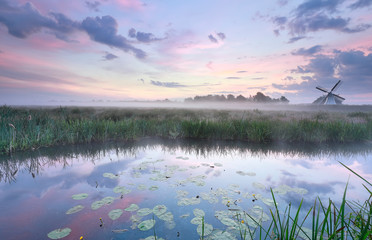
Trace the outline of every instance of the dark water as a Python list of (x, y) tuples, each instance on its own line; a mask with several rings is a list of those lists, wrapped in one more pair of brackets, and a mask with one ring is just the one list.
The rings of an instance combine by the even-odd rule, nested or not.
[[(160, 239), (200, 239), (197, 229), (201, 222), (201, 216), (204, 215), (206, 239), (239, 239), (239, 227), (244, 228), (255, 225), (249, 219), (243, 218), (246, 223), (239, 225), (243, 211), (248, 212), (258, 220), (266, 218), (273, 207), (270, 188), (274, 191), (280, 208), (284, 209), (290, 202), (294, 207), (303, 199), (303, 210), (309, 209), (317, 196), (324, 200), (330, 198), (337, 202), (341, 200), (347, 182), (349, 181), (347, 200), (362, 201), (368, 197), (360, 179), (353, 175), (337, 161), (343, 162), (368, 180), (372, 180), (372, 152), (369, 146), (360, 145), (336, 146), (285, 146), (281, 145), (255, 146), (240, 142), (208, 142), (145, 140), (135, 143), (114, 143), (102, 145), (76, 146), (42, 149), (31, 152), (19, 153), (12, 156), (3, 156), (0, 163), (0, 239), (49, 239), (47, 234), (56, 229), (71, 228), (70, 234), (62, 239), (106, 239), (149, 239), (155, 235)], [(144, 231), (140, 230), (142, 221), (150, 222), (155, 221), (154, 227)], [(113, 221), (108, 214), (115, 209), (123, 214)], [(92, 205), (103, 199), (109, 199), (99, 208), (94, 210)], [(66, 215), (68, 210), (80, 204), (81, 211)], [(153, 211), (157, 205), (165, 205), (166, 213)], [(71, 197), (83, 193), (89, 195), (84, 199), (76, 200)], [(130, 204), (136, 204), (139, 209), (135, 211), (127, 211)], [(116, 230), (123, 230), (119, 234)]]

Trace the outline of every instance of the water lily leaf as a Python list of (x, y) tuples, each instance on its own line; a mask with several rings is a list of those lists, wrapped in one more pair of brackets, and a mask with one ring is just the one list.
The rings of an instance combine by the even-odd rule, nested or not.
[(142, 222), (138, 225), (138, 229), (140, 229), (142, 231), (146, 231), (154, 227), (154, 226), (156, 222), (155, 220), (151, 219), (150, 220), (146, 220)]
[(86, 193), (82, 193), (80, 194), (71, 195), (73, 196), (71, 197), (75, 200), (80, 200), (84, 199), (88, 197), (88, 194)]
[(138, 215), (141, 216), (145, 216), (151, 213), (152, 213), (152, 209), (146, 208), (141, 208), (143, 209), (139, 209), (137, 212)]
[(105, 202), (101, 200), (97, 201), (96, 201), (91, 204), (91, 208), (94, 210), (96, 210), (103, 206), (104, 204), (105, 206)]
[(237, 171), (235, 172), (238, 174), (244, 176), (256, 176), (256, 173), (251, 172)]
[(253, 187), (264, 190), (266, 188), (265, 185), (264, 185), (260, 183), (254, 182), (252, 183)]
[(152, 191), (158, 190), (158, 186), (152, 186), (148, 189)]
[(119, 176), (112, 173), (105, 173), (104, 172), (103, 177), (111, 178), (109, 179), (115, 179), (119, 178)]
[(102, 199), (103, 202), (108, 205), (112, 203), (114, 203), (112, 202), (116, 199), (114, 197), (108, 196), (110, 197), (106, 197)]
[(72, 214), (80, 211), (85, 208), (83, 207), (85, 206), (80, 205), (78, 205), (76, 206), (71, 208), (65, 213), (68, 214)]
[(164, 205), (158, 205), (153, 208), (153, 213), (157, 216), (159, 216), (163, 214), (167, 211), (167, 207)]
[(173, 221), (173, 217), (174, 218), (172, 213), (171, 212), (167, 212), (163, 214), (159, 216), (158, 215), (159, 219), (160, 219), (164, 221)]
[(195, 225), (199, 225), (202, 224), (203, 219), (201, 218), (203, 217), (194, 217), (194, 218), (190, 220), (190, 223)]
[(148, 237), (147, 237), (143, 240), (165, 240), (162, 238), (156, 237), (155, 239), (155, 236), (150, 236)]
[(218, 220), (222, 221), (220, 222), (227, 226), (234, 227), (238, 224), (232, 219), (227, 217), (224, 217)]
[(71, 229), (69, 228), (64, 228), (62, 229), (57, 229), (48, 233), (48, 237), (51, 239), (59, 239), (63, 238), (67, 236), (71, 233)]
[(131, 204), (131, 205), (123, 210), (130, 212), (137, 211), (139, 208), (140, 207), (136, 204)]
[(175, 228), (176, 224), (174, 221), (166, 221), (165, 223), (165, 227), (170, 230)]
[(178, 206), (196, 205), (200, 203), (200, 198), (181, 198), (177, 203)]
[(197, 209), (197, 208), (193, 210), (193, 212), (196, 218), (197, 217), (201, 217), (205, 216), (205, 212), (203, 210), (199, 209)]
[(204, 233), (203, 230), (203, 225), (201, 224), (200, 223), (197, 228), (197, 232), (201, 237), (203, 232), (205, 237), (206, 236), (212, 233), (213, 229), (213, 226), (211, 224), (205, 223), (204, 224)]
[(218, 230), (214, 232), (213, 231), (212, 238), (214, 240), (236, 240), (236, 237), (232, 234), (230, 232)]
[(143, 184), (139, 184), (141, 185), (138, 185), (137, 189), (140, 190), (146, 190), (147, 188), (147, 186)]
[(214, 166), (219, 167), (221, 167), (224, 166), (220, 163), (214, 163)]
[(117, 233), (123, 233), (129, 231), (128, 229), (115, 229), (113, 230), (112, 231), (112, 232)]
[(116, 220), (117, 219), (122, 215), (123, 211), (124, 210), (118, 209), (113, 209), (115, 210), (111, 210), (108, 214), (108, 215), (112, 220)]
[(115, 193), (126, 194), (130, 193), (131, 191), (132, 190), (125, 188), (127, 187), (122, 186), (118, 186), (113, 189), (113, 190)]
[(188, 213), (186, 214), (184, 214), (179, 217), (181, 218), (186, 218), (190, 216), (190, 214)]

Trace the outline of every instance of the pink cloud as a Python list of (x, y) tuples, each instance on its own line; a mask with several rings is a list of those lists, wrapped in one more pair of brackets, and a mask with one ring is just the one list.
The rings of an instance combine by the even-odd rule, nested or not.
[(141, 10), (143, 8), (144, 4), (139, 0), (116, 0), (117, 3), (125, 8), (133, 9), (137, 10)]

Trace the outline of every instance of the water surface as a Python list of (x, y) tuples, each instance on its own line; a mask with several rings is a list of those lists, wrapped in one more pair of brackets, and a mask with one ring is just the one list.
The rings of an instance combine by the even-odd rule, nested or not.
[[(368, 196), (360, 180), (341, 165), (338, 161), (343, 162), (368, 180), (372, 180), (372, 154), (369, 146), (282, 146), (278, 145), (262, 146), (248, 145), (241, 142), (165, 141), (152, 139), (133, 143), (114, 143), (103, 145), (75, 146), (43, 149), (3, 157), (0, 161), (0, 239), (48, 239), (48, 234), (54, 230), (67, 228), (71, 229), (70, 235), (62, 239), (79, 239), (81, 235), (86, 239), (143, 239), (156, 235), (158, 239), (199, 239), (197, 230), (203, 214), (208, 239), (239, 239), (239, 225), (243, 212), (247, 212), (258, 220), (265, 220), (273, 207), (270, 189), (275, 192), (279, 206), (284, 208), (290, 203), (295, 206), (303, 199), (303, 210), (309, 209), (318, 195), (323, 201), (330, 198), (337, 202), (341, 200), (347, 182), (349, 182), (347, 198), (354, 201), (364, 201)], [(155, 226), (148, 230), (141, 223), (150, 223), (155, 220)], [(84, 193), (88, 197), (78, 200), (72, 197)], [(246, 218), (244, 227), (255, 225)], [(119, 213), (118, 219), (111, 214), (115, 212)]]

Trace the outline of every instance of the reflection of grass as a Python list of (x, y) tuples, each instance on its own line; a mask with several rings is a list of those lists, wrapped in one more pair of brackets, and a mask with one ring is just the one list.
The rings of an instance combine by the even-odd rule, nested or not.
[(107, 109), (76, 107), (67, 108), (43, 109), (14, 108), (3, 106), (0, 109), (0, 153), (7, 153), (18, 150), (22, 150), (54, 145), (84, 143), (112, 140), (131, 140), (145, 137), (182, 138), (226, 140), (240, 140), (261, 143), (278, 141), (315, 143), (328, 142), (347, 142), (372, 140), (372, 121), (371, 114), (367, 113), (344, 114), (340, 113), (296, 113), (290, 112), (284, 113), (266, 112), (257, 110), (249, 111), (233, 111), (170, 109)]
[[(291, 216), (291, 204), (285, 209), (284, 214), (280, 213), (277, 207), (277, 203), (274, 195), (272, 191), (271, 192), (275, 208), (275, 214), (270, 209), (271, 215), (271, 222), (267, 228), (263, 227), (261, 223), (247, 213), (244, 213), (257, 224), (260, 231), (259, 239), (307, 239), (315, 240), (318, 239), (372, 239), (372, 192), (364, 185), (371, 196), (362, 204), (346, 201), (346, 195), (347, 187), (346, 185), (340, 207), (336, 206), (334, 202), (329, 200), (327, 206), (318, 198), (319, 204), (316, 200), (314, 205), (307, 213), (300, 224), (299, 215), (302, 205), (302, 200), (294, 216)], [(309, 232), (303, 227), (304, 223), (312, 211), (312, 228)], [(369, 182), (343, 164), (340, 163), (366, 182), (368, 185), (372, 186)], [(350, 214), (346, 214), (346, 207), (349, 207)], [(241, 239), (246, 239), (242, 237), (242, 233), (240, 232)], [(253, 238), (253, 234), (249, 235)], [(265, 236), (261, 233), (264, 232)]]

